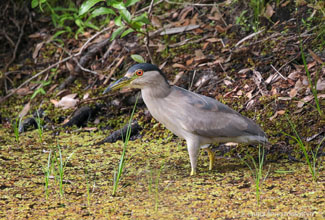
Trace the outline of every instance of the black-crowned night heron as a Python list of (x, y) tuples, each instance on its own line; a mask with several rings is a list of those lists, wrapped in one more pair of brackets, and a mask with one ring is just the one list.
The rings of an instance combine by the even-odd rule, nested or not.
[(176, 86), (171, 86), (162, 71), (154, 65), (146, 63), (140, 63), (132, 66), (123, 77), (112, 84), (103, 92), (106, 93), (111, 90), (115, 90), (122, 87), (127, 86), (131, 88), (137, 88), (141, 89), (143, 99), (152, 116), (172, 132), (178, 136), (186, 140), (189, 155), (191, 164), (191, 175), (196, 174), (197, 161), (200, 148), (207, 149), (210, 162), (208, 167), (211, 171), (214, 160), (214, 153), (208, 146), (213, 143), (222, 143), (231, 142), (251, 144), (256, 143), (265, 143), (267, 140), (266, 135), (256, 123), (223, 104), (212, 98), (195, 93)]

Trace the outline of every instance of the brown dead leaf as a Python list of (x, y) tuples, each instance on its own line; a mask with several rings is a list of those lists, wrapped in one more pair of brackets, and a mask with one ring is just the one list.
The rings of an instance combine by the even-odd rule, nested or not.
[(26, 103), (28, 104), (25, 104), (24, 108), (22, 110), (19, 114), (19, 118), (22, 119), (26, 114), (27, 116), (28, 111), (29, 113), (30, 107), (30, 102)]
[(297, 107), (299, 108), (303, 107), (305, 103), (307, 103), (313, 99), (315, 97), (312, 95), (310, 95), (303, 98), (303, 99), (298, 102)]
[(205, 56), (202, 51), (203, 50), (198, 49), (200, 50), (195, 50), (195, 60), (200, 60), (205, 58)]
[(55, 107), (63, 107), (61, 108), (66, 109), (70, 108), (75, 107), (79, 100), (74, 98), (78, 95), (76, 93), (74, 94), (70, 94), (63, 97), (61, 99), (59, 102), (55, 101), (51, 101), (53, 100), (50, 101), (54, 104), (56, 103)]
[(187, 67), (182, 64), (176, 63), (172, 65), (174, 69), (175, 68), (187, 69)]
[(193, 17), (192, 19), (191, 17), (190, 24), (193, 25), (194, 25), (198, 23), (197, 18), (198, 20), (198, 13), (196, 13)]
[(309, 70), (315, 66), (316, 65), (316, 61), (315, 61), (313, 62), (312, 62), (308, 64), (307, 65), (308, 70)]
[(300, 91), (303, 87), (304, 89), (304, 87), (300, 79), (296, 81), (298, 82), (295, 83), (295, 87), (294, 88), (298, 91)]
[(37, 58), (40, 50), (44, 44), (44, 40), (43, 42), (38, 43), (36, 46), (34, 51), (32, 55), (32, 58), (35, 59)]
[(222, 17), (222, 15), (218, 9), (218, 8), (214, 6), (211, 10), (210, 15), (206, 16), (211, 20), (220, 21)]
[(64, 90), (60, 90), (56, 95), (56, 97), (62, 97), (68, 94), (69, 93), (71, 92), (67, 89), (62, 89)]
[(291, 72), (288, 76), (287, 78), (293, 80), (295, 80), (299, 77), (300, 71), (294, 70), (296, 71)]
[(218, 42), (221, 40), (218, 38), (209, 38), (207, 39), (206, 40), (206, 41), (211, 43)]
[(33, 93), (33, 91), (32, 91), (27, 87), (23, 87), (25, 88), (21, 88), (16, 90), (16, 94), (17, 94), (21, 96), (25, 96)]
[(194, 60), (194, 58), (191, 58), (186, 61), (186, 65), (188, 66), (192, 64)]
[(319, 79), (318, 80), (316, 84), (316, 89), (319, 91), (325, 90), (325, 80)]
[(271, 18), (274, 13), (274, 11), (272, 7), (269, 3), (267, 3), (266, 8), (265, 15), (264, 13), (265, 17), (270, 18)]
[(162, 24), (160, 20), (157, 16), (152, 15), (151, 20), (151, 22), (155, 28), (156, 27), (161, 28), (162, 26)]
[(70, 73), (74, 73), (74, 68), (73, 64), (69, 63), (71, 62), (66, 62), (66, 66)]
[(40, 32), (36, 32), (36, 33), (29, 35), (28, 37), (32, 39), (34, 38), (38, 38), (42, 37), (42, 34)]
[(224, 79), (226, 80), (223, 81), (226, 86), (228, 86), (232, 84), (232, 82), (228, 80)]
[(291, 1), (289, 0), (281, 4), (281, 7), (284, 7), (288, 5)]
[(247, 96), (249, 100), (252, 99), (252, 94), (254, 90), (253, 88), (252, 90), (246, 93), (246, 98)]
[(281, 115), (285, 114), (285, 110), (281, 110), (277, 111), (273, 116), (271, 116), (269, 120), (271, 121), (279, 115)]
[(319, 56), (316, 55), (312, 50), (308, 49), (308, 50), (310, 54), (313, 58), (313, 59), (319, 63), (320, 64), (324, 64), (324, 63)]
[(54, 90), (58, 85), (59, 84), (54, 84), (54, 86), (53, 84), (47, 92), (49, 94), (53, 92)]
[(97, 129), (97, 127), (84, 127), (83, 130), (86, 131), (96, 131)]
[(194, 7), (193, 9), (193, 6), (188, 6), (184, 8), (183, 8), (178, 17), (180, 18), (177, 20), (181, 21), (184, 21), (188, 14), (193, 11)]
[(293, 98), (294, 97), (297, 95), (297, 90), (295, 88), (291, 89), (291, 91), (289, 93), (289, 97)]
[(229, 29), (227, 27), (226, 29), (219, 25), (216, 25), (215, 28), (219, 33), (223, 33), (227, 31), (225, 30)]
[[(298, 102), (297, 107), (299, 107), (299, 108), (303, 107), (305, 103), (307, 103), (313, 99), (314, 99), (314, 96), (312, 95), (310, 95), (303, 98), (303, 99)], [(323, 98), (325, 98), (325, 94), (319, 94), (317, 95), (318, 99)]]
[(210, 42), (205, 42), (202, 47), (202, 50), (204, 50), (208, 47), (209, 43)]

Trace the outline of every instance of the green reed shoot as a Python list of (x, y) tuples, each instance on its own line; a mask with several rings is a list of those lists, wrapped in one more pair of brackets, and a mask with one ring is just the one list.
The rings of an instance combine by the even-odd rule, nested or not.
[(128, 126), (125, 139), (124, 142), (122, 156), (121, 154), (119, 165), (117, 171), (118, 172), (114, 172), (113, 189), (112, 195), (114, 196), (116, 193), (118, 186), (125, 164), (125, 157), (126, 151), (128, 144), (128, 142), (131, 136), (131, 125), (135, 111), (138, 99), (138, 97), (137, 95), (136, 101), (133, 108), (128, 124)]

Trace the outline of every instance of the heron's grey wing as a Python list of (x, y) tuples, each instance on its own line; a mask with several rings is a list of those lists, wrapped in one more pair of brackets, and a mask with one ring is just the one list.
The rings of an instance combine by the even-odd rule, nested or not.
[(256, 123), (223, 104), (214, 99), (191, 92), (178, 87), (174, 87), (174, 92), (177, 97), (182, 97), (182, 100), (179, 100), (179, 106), (183, 106), (179, 110), (179, 114), (183, 120), (179, 120), (183, 128), (193, 133), (210, 138), (219, 137), (237, 137), (247, 135), (265, 136), (264, 132), (259, 127)]

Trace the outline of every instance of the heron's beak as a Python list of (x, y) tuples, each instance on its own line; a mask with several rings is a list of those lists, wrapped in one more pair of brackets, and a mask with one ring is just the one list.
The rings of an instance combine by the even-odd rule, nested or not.
[(130, 84), (133, 79), (134, 78), (125, 77), (123, 77), (119, 79), (114, 82), (105, 89), (103, 93), (104, 94), (112, 90), (113, 91), (126, 86)]

